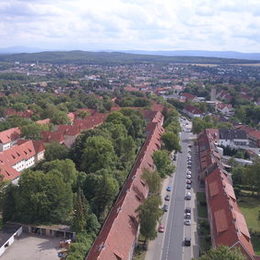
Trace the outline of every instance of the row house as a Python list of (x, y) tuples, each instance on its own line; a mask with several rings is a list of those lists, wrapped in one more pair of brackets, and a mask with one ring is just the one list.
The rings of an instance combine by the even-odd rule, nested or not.
[(18, 177), (22, 171), (33, 166), (38, 162), (44, 159), (44, 155), (45, 149), (41, 141), (23, 140), (19, 140), (14, 146), (7, 150), (0, 153), (0, 173), (3, 175), (5, 180), (12, 180)]
[(198, 108), (191, 105), (186, 105), (183, 110), (183, 113), (187, 115), (191, 118), (199, 118), (203, 117), (203, 112), (199, 109)]
[(6, 130), (0, 132), (0, 152), (3, 151), (10, 149), (13, 145), (15, 145), (17, 141), (20, 137), (21, 136), (21, 132), (19, 128), (17, 127), (18, 128), (13, 128)]
[(144, 201), (147, 197), (149, 191), (148, 186), (141, 178), (142, 174), (145, 169), (153, 171), (155, 167), (153, 163), (152, 154), (161, 147), (160, 138), (164, 131), (162, 127), (162, 123), (163, 117), (159, 111), (155, 113), (156, 118), (149, 123), (146, 129), (147, 138), (138, 155), (131, 171), (120, 192), (116, 201), (106, 219), (95, 241), (87, 255), (86, 260), (131, 260), (137, 240), (139, 231), (139, 223), (136, 210)]
[(236, 148), (240, 146), (247, 146), (249, 145), (249, 141), (246, 133), (244, 130), (234, 129), (219, 129), (219, 132), (218, 145), (226, 147), (229, 147)]
[(199, 157), (200, 173), (206, 169), (206, 173), (203, 174), (204, 178), (206, 199), (207, 203), (208, 215), (210, 225), (211, 239), (213, 248), (223, 245), (233, 248), (238, 247), (248, 260), (255, 260), (260, 258), (255, 254), (252, 244), (251, 239), (245, 219), (239, 208), (232, 184), (232, 180), (229, 174), (225, 171), (225, 167), (221, 161), (221, 156), (218, 151), (216, 145), (218, 134), (217, 129), (206, 129), (198, 135), (198, 141), (197, 139), (199, 154), (198, 152)]

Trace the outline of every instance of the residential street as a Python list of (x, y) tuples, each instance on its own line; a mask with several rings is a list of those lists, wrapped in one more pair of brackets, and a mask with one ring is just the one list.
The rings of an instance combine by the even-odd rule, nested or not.
[[(163, 203), (169, 205), (169, 211), (165, 212), (161, 222), (165, 227), (165, 233), (158, 233), (158, 237), (153, 241), (149, 243), (148, 249), (145, 260), (189, 260), (194, 257), (198, 257), (199, 251), (197, 233), (197, 211), (195, 207), (195, 195), (194, 188), (197, 182), (194, 171), (196, 166), (192, 156), (192, 188), (188, 190), (186, 187), (186, 175), (188, 164), (187, 165), (188, 149), (188, 145), (192, 143), (190, 140), (192, 134), (185, 131), (180, 134), (182, 153), (178, 153), (176, 163), (176, 170), (175, 174), (164, 182), (162, 193), (163, 201), (166, 194), (169, 194), (171, 198), (169, 202), (165, 202)], [(186, 207), (191, 207), (191, 226), (184, 226), (184, 211)], [(185, 237), (191, 238), (191, 247), (184, 246), (183, 242)], [(191, 200), (185, 200), (184, 198), (187, 192), (191, 192)], [(169, 192), (166, 191), (167, 186), (171, 186), (173, 191)], [(191, 156), (193, 153), (193, 146), (191, 149)]]

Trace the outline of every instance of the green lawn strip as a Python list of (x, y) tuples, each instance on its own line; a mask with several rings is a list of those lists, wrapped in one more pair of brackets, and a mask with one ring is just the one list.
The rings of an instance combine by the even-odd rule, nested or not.
[(251, 238), (255, 252), (256, 255), (260, 255), (260, 233), (258, 236), (254, 234), (250, 236), (252, 237)]
[(245, 217), (249, 230), (252, 230), (252, 232), (260, 232), (260, 220), (258, 219), (259, 215), (260, 207), (259, 199), (252, 197), (240, 197), (239, 200), (239, 206), (241, 210), (241, 211)]
[(203, 192), (197, 192), (196, 194), (197, 198), (198, 212), (198, 216), (202, 218), (207, 218), (207, 209), (206, 200), (205, 193)]

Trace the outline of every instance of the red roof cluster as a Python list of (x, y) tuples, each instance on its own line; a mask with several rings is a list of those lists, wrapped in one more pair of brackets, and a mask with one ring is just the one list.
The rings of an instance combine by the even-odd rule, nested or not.
[(156, 112), (155, 116), (147, 127), (147, 138), (137, 157), (134, 165), (127, 179), (124, 184), (120, 193), (103, 226), (100, 232), (88, 254), (85, 260), (107, 260), (130, 259), (135, 245), (139, 224), (136, 210), (144, 201), (148, 194), (148, 187), (141, 177), (144, 169), (150, 170), (154, 170), (154, 166), (152, 156), (153, 152), (160, 148), (160, 139), (161, 135), (164, 131), (162, 127), (163, 117), (160, 112)]
[(12, 142), (18, 139), (19, 137), (20, 139), (21, 132), (19, 128), (17, 127), (15, 128), (11, 128), (7, 130), (1, 131), (0, 134), (0, 143), (4, 144)]
[(183, 93), (182, 92), (182, 97), (186, 97), (185, 98), (186, 103), (188, 101), (193, 101), (196, 97), (196, 96), (190, 93), (185, 93), (187, 92)]
[(196, 114), (202, 114), (203, 112), (201, 110), (194, 106), (190, 105), (186, 105), (184, 109), (188, 112), (195, 115)]
[(12, 167), (16, 165), (16, 164), (22, 161), (27, 161), (33, 157), (36, 157), (39, 153), (44, 151), (44, 147), (42, 142), (38, 141), (26, 140), (19, 140), (16, 145), (13, 146), (9, 149), (0, 153), (0, 174), (2, 174), (3, 175), (5, 180), (12, 180), (19, 176), (21, 173), (17, 170)]
[(215, 140), (217, 139), (217, 129), (207, 129), (198, 135), (198, 142), (200, 166), (200, 178), (205, 179), (205, 185), (209, 219), (210, 223), (212, 245), (215, 247), (222, 245), (227, 246), (231, 248), (235, 247), (239, 247), (244, 255), (249, 259), (257, 259), (251, 241), (247, 225), (244, 217), (239, 208), (233, 188), (231, 178), (224, 169), (224, 166), (221, 162), (219, 153), (215, 144)]
[(107, 116), (107, 114), (100, 113), (96, 112), (89, 116), (84, 119), (74, 119), (73, 124), (74, 125), (59, 125), (57, 126), (57, 130), (52, 132), (50, 131), (44, 131), (41, 133), (42, 137), (42, 140), (46, 143), (53, 142), (57, 142), (61, 144), (65, 143), (67, 146), (67, 144), (71, 146), (72, 142), (66, 140), (72, 137), (77, 137), (80, 133), (81, 131), (91, 129), (98, 126), (104, 122)]
[(9, 108), (7, 109), (6, 109), (4, 113), (5, 113), (5, 116), (10, 116), (15, 115), (26, 118), (30, 118), (33, 114), (33, 111), (28, 109), (29, 110), (21, 111), (16, 111), (15, 109)]

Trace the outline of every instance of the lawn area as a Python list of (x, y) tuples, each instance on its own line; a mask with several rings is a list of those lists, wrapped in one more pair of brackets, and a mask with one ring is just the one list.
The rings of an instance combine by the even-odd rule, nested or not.
[(259, 235), (257, 236), (253, 234), (251, 237), (251, 238), (253, 245), (256, 255), (260, 255), (260, 237)]
[(207, 209), (206, 200), (205, 193), (203, 192), (197, 192), (196, 194), (197, 198), (198, 212), (198, 217), (205, 218), (207, 218)]
[(135, 254), (133, 258), (133, 260), (144, 260), (145, 258), (146, 251), (143, 251), (139, 250), (141, 251), (138, 250)]
[(258, 219), (259, 215), (260, 207), (259, 199), (252, 197), (240, 197), (238, 203), (241, 210), (246, 219), (246, 220), (249, 230), (251, 230), (254, 232), (260, 232), (260, 220)]

